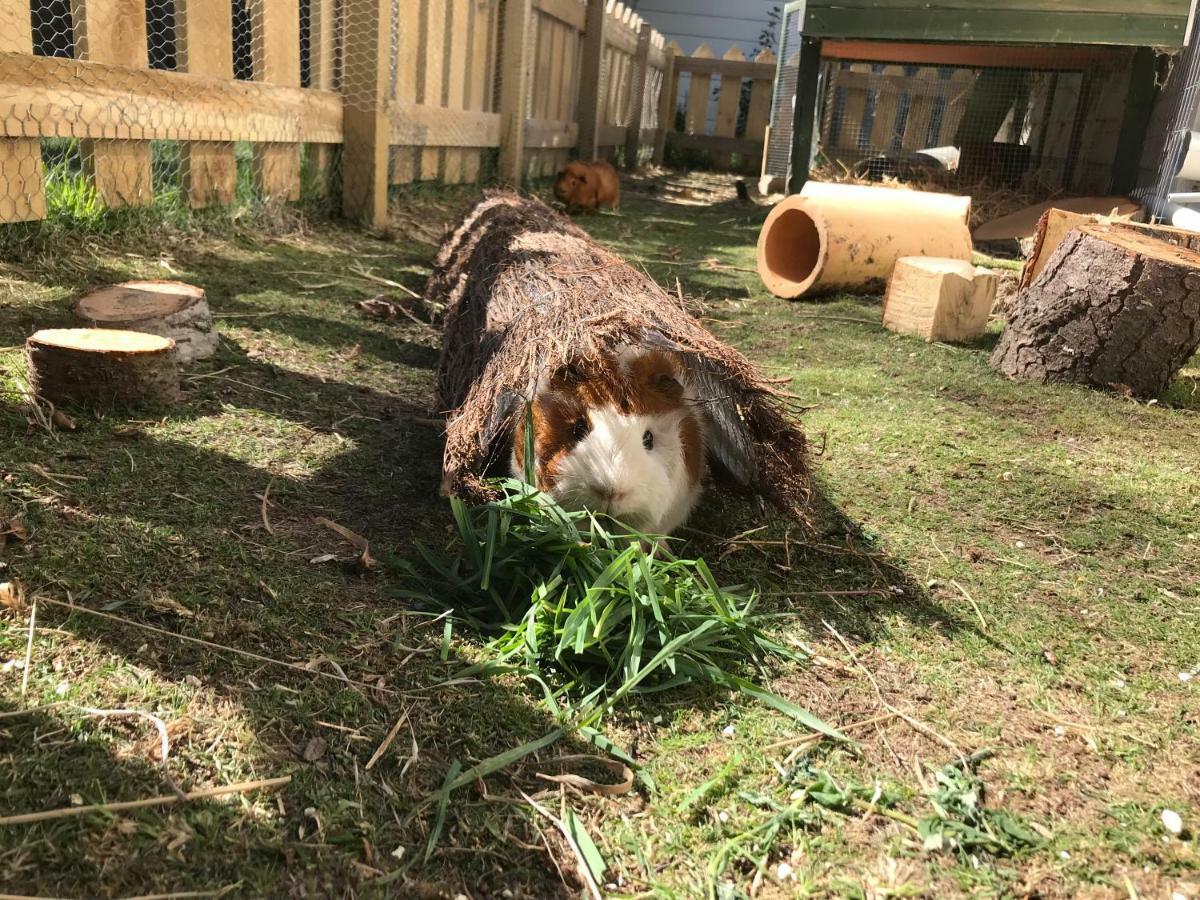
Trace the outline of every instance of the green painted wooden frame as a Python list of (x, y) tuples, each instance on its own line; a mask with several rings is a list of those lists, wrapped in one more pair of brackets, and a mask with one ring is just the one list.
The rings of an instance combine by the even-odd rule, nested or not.
[(1012, 43), (1096, 44), (1178, 47), (1183, 45), (1192, 0), (973, 0), (794, 0), (786, 5), (784, 21), (788, 12), (802, 10), (801, 32), (807, 37), (882, 40)]

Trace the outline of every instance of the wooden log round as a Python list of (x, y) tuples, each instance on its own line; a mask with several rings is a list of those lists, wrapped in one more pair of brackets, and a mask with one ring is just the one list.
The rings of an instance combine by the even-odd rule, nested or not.
[(116, 329), (143, 332), (170, 338), (175, 342), (177, 361), (183, 365), (211, 357), (217, 349), (218, 339), (213, 319), (202, 288), (177, 281), (131, 281), (101, 288), (80, 298), (73, 307), (76, 318), (87, 327)]
[(992, 365), (1005, 376), (1050, 382), (1073, 382), (1130, 392), (1140, 398), (1160, 394), (1200, 345), (1200, 253), (1132, 230), (1096, 224), (1082, 226), (1067, 235), (1044, 268), (1018, 298), (1017, 306), (992, 356)]
[(179, 399), (179, 376), (174, 352), (175, 344), (170, 338), (138, 332), (113, 329), (49, 329), (36, 332), (27, 341), (30, 387), (34, 394), (55, 403), (97, 403), (107, 405), (139, 405), (145, 403), (170, 403)]

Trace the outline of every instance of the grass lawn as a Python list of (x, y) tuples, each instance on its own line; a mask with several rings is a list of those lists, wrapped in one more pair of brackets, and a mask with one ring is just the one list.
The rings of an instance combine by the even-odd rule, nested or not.
[[(0, 546), (0, 581), (16, 577), (39, 603), (26, 673), (30, 612), (0, 612), (0, 816), (168, 794), (154, 720), (94, 709), (152, 712), (169, 736), (169, 777), (185, 791), (291, 775), (286, 786), (131, 811), (0, 826), (0, 892), (55, 897), (201, 896), (541, 898), (582, 894), (574, 858), (548, 818), (532, 812), (522, 791), (557, 815), (572, 808), (607, 862), (608, 895), (648, 897), (987, 896), (1197, 898), (1200, 889), (1200, 371), (1188, 370), (1158, 403), (1143, 404), (1086, 389), (1005, 382), (987, 367), (1000, 323), (974, 346), (929, 345), (882, 330), (877, 297), (791, 304), (766, 296), (753, 272), (755, 238), (766, 209), (738, 203), (724, 179), (683, 178), (627, 189), (621, 212), (582, 220), (597, 238), (672, 288), (677, 278), (709, 326), (803, 398), (817, 477), (813, 533), (758, 515), (745, 501), (710, 494), (685, 535), (725, 582), (758, 584), (780, 639), (810, 649), (814, 661), (774, 670), (768, 686), (857, 737), (856, 746), (810, 741), (779, 713), (725, 695), (687, 691), (646, 696), (604, 723), (607, 734), (642, 764), (656, 786), (609, 798), (564, 791), (540, 778), (555, 757), (592, 749), (570, 740), (455, 794), (428, 859), (438, 791), (453, 760), (469, 765), (550, 732), (553, 719), (520, 680), (455, 678), (480, 656), (478, 640), (389, 596), (395, 573), (356, 565), (357, 549), (316, 519), (326, 518), (370, 539), (373, 554), (412, 557), (415, 542), (443, 543), (453, 522), (437, 488), (442, 444), (429, 410), (440, 336), (416, 318), (369, 319), (354, 302), (423, 288), (437, 238), (471, 194), (414, 192), (401, 204), (394, 232), (382, 239), (326, 224), (278, 236), (135, 232), (75, 236), (8, 252), (0, 269), (0, 524), (16, 519), (29, 533)], [(72, 409), (77, 431), (50, 433), (28, 420), (19, 398), (25, 370), (19, 346), (33, 327), (67, 324), (69, 304), (85, 287), (128, 277), (180, 278), (204, 286), (221, 328), (219, 355), (186, 373), (186, 401), (172, 409), (129, 414)], [(926, 851), (909, 818), (969, 818), (974, 794), (938, 787), (942, 767), (979, 750), (984, 805), (1036, 839), (1013, 854), (952, 846)], [(818, 778), (830, 787), (825, 805), (806, 800)], [(1181, 836), (1163, 827), (1164, 808), (1182, 817)]]

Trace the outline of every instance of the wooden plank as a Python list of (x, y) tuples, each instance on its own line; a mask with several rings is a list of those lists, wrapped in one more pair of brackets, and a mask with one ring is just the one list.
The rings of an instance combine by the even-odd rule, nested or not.
[(688, 69), (687, 65), (698, 59), (711, 59), (713, 54), (707, 43), (700, 45), (691, 57), (680, 57), (676, 62), (676, 70), (692, 72), (685, 117), (685, 132), (689, 134), (705, 134), (710, 97), (711, 77), (707, 69)]
[[(419, 63), (420, 103), (426, 106), (439, 107), (445, 106), (443, 94), (446, 86), (447, 62), (445, 51), (447, 33), (448, 3), (444, 0), (426, 0), (423, 6), (425, 17), (423, 36), (419, 49), (421, 59)], [(426, 147), (419, 153), (419, 179), (424, 180), (437, 180), (442, 173), (443, 150), (437, 147)]]
[[(745, 124), (745, 138), (753, 140), (762, 140), (769, 122), (772, 95), (774, 87), (774, 74), (770, 77), (754, 79), (752, 83), (750, 100)], [(773, 74), (776, 64), (775, 54), (767, 47), (756, 56), (755, 62), (769, 66)]]
[(1074, 69), (1106, 64), (1112, 60), (1115, 48), (1106, 46), (1043, 46), (960, 43), (935, 44), (864, 40), (828, 40), (823, 43), (823, 57), (827, 59), (842, 59), (862, 62), (893, 63), (905, 65), (923, 65), (1034, 69)]
[[(395, 34), (397, 67), (395, 87), (391, 103), (416, 107), (420, 98), (418, 91), (420, 77), (419, 70), (421, 59), (419, 48), (422, 38), (421, 27), (423, 0), (400, 0)], [(411, 182), (417, 178), (417, 169), (422, 149), (411, 146), (393, 147), (390, 152), (389, 180), (393, 184), (402, 184)]]
[(853, 63), (849, 73), (840, 70), (837, 75), (839, 86), (845, 81), (844, 75), (856, 73), (862, 75), (864, 79), (860, 85), (846, 85), (845, 98), (840, 125), (840, 133), (834, 138), (834, 146), (839, 149), (849, 149), (858, 150), (862, 149), (863, 129), (863, 120), (865, 116), (870, 84), (870, 66), (862, 63)]
[[(336, 85), (336, 0), (311, 0), (310, 11), (310, 87), (321, 90), (333, 90)], [(333, 146), (326, 144), (316, 144), (310, 148), (314, 169), (317, 174), (317, 187), (323, 197), (328, 191), (332, 175), (333, 157)]]
[[(216, 4), (202, 0), (175, 0), (177, 36), (177, 63), (179, 71), (221, 79), (233, 79), (233, 51), (232, 8), (231, 4)], [(237, 178), (237, 165), (233, 146), (227, 142), (184, 142), (180, 148), (181, 174), (184, 197), (191, 208), (231, 204), (235, 198)]]
[(1179, 47), (1184, 43), (1186, 18), (1121, 13), (1067, 12), (1002, 8), (968, 10), (920, 8), (862, 10), (843, 6), (835, 8), (815, 7), (810, 4), (806, 12), (804, 30), (805, 36), (864, 39), (869, 40), (1019, 42)]
[[(31, 221), (45, 218), (46, 210), (40, 142), (36, 139), (0, 138), (0, 176), (3, 180), (4, 190), (0, 198), (0, 222)], [(0, 51), (21, 55), (33, 53), (29, 0), (0, 0)]]
[[(299, 22), (299, 0), (255, 0), (250, 4), (253, 34), (252, 53), (255, 81), (298, 88), (300, 83)], [(255, 183), (260, 195), (268, 202), (294, 201), (300, 199), (300, 147), (296, 145), (261, 146), (254, 147), (252, 159)]]
[(700, 56), (700, 48), (691, 56), (677, 56), (676, 67), (679, 72), (690, 72), (694, 74), (738, 78), (774, 78), (776, 67), (772, 64), (765, 64), (752, 61), (720, 59), (713, 58), (707, 43), (700, 46), (709, 52), (707, 56)]
[(607, 18), (604, 0), (588, 0), (585, 31), (583, 41), (579, 79), (578, 118), (578, 152), (581, 159), (592, 160), (599, 155), (599, 133), (606, 101), (607, 81), (604, 70), (605, 64)]
[(513, 186), (520, 186), (523, 177), (525, 156), (525, 128), (527, 105), (527, 73), (530, 61), (530, 19), (533, 14), (530, 0), (507, 0), (504, 4), (503, 36), (499, 66), (500, 74), (500, 104), (501, 130), (498, 177), (501, 182)]
[(658, 127), (655, 139), (652, 161), (654, 165), (661, 166), (664, 158), (667, 134), (675, 129), (675, 113), (679, 80), (675, 66), (677, 45), (673, 41), (666, 49), (666, 65), (663, 71), (662, 84), (659, 96), (658, 117)]
[(605, 148), (611, 147), (624, 146), (627, 136), (627, 129), (624, 125), (609, 123), (603, 123), (598, 130), (598, 145)]
[[(833, 7), (871, 11), (910, 11), (914, 9), (934, 9), (950, 15), (968, 14), (972, 12), (993, 10), (998, 5), (992, 0), (811, 0), (807, 5), (809, 9)], [(1048, 11), (1077, 14), (1126, 13), (1131, 5), (1126, 0), (1011, 0), (1003, 5), (1003, 9), (1018, 14)], [(1140, 14), (1163, 17), (1186, 18), (1190, 4), (1189, 0), (1138, 0), (1137, 7)]]
[(576, 146), (578, 138), (578, 123), (572, 122), (537, 120), (530, 119), (525, 122), (525, 147), (532, 149), (570, 149)]
[[(77, 59), (134, 69), (148, 69), (145, 0), (72, 0), (72, 19)], [(153, 202), (151, 145), (144, 141), (121, 143), (87, 140), (80, 143), (80, 152), (85, 170), (103, 203), (111, 208), (133, 205), (146, 205)]]
[(913, 80), (909, 110), (901, 143), (902, 152), (908, 153), (926, 148), (928, 144), (928, 134), (931, 123), (934, 105), (934, 93), (930, 88), (936, 88), (940, 80), (938, 69), (926, 67), (919, 69)]
[(625, 144), (625, 169), (632, 171), (637, 169), (640, 149), (640, 139), (647, 93), (649, 72), (648, 68), (652, 34), (653, 28), (647, 23), (643, 23), (631, 76), (631, 104)]
[(501, 119), (500, 114), (474, 110), (458, 110), (414, 104), (397, 103), (389, 106), (390, 132), (390, 143), (397, 146), (465, 148), (498, 147), (500, 143)]
[(757, 158), (763, 150), (763, 141), (703, 134), (688, 134), (671, 131), (666, 134), (667, 143), (675, 149), (708, 151), (717, 154), (731, 154), (735, 153)]
[(387, 224), (387, 202), (390, 126), (385, 106), (390, 81), (389, 62), (392, 0), (343, 0), (345, 45), (355, 47), (370, 64), (346, 66), (343, 81), (345, 104), (343, 163), (343, 210), (347, 218), (363, 222), (371, 227), (381, 228)]
[(536, 0), (534, 7), (541, 12), (569, 26), (576, 31), (582, 32), (585, 28), (586, 13), (585, 8), (578, 0)]
[[(743, 78), (739, 76), (722, 75), (719, 89), (716, 117), (713, 134), (721, 137), (733, 137), (736, 130)], [(729, 170), (731, 166), (731, 156), (723, 152), (714, 153), (714, 166), (720, 170)], [(745, 57), (741, 50), (735, 45), (726, 52), (722, 59), (729, 61), (744, 61)]]
[[(490, 15), (492, 7), (492, 0), (473, 0), (469, 5), (468, 31), (469, 39), (467, 54), (469, 70), (466, 87), (465, 109), (474, 112), (488, 112), (486, 93), (488, 84)], [(463, 180), (472, 184), (478, 180), (483, 150), (463, 151)], [(499, 145), (499, 115), (493, 113), (495, 126), (495, 146)]]
[[(447, 5), (449, 10), (447, 29), (449, 52), (447, 79), (447, 112), (466, 110), (466, 79), (468, 64), (468, 19), (471, 0), (452, 0)], [(461, 183), (463, 179), (463, 152), (455, 147), (445, 150), (445, 165), (444, 182), (449, 183)]]
[(24, 54), (0, 53), (0, 83), (6, 87), (0, 98), (0, 135), (15, 137), (74, 137), (84, 139), (286, 142), (342, 143), (343, 132), (342, 96), (337, 93), (217, 79), (159, 70), (137, 70), (51, 57), (31, 57)]
[[(870, 77), (873, 81), (876, 95), (871, 134), (871, 145), (873, 149), (887, 153), (899, 151), (903, 135), (897, 126), (902, 96), (907, 93), (911, 96), (911, 89), (919, 89), (922, 83), (908, 77), (901, 66), (887, 66), (882, 73), (873, 73)], [(858, 73), (839, 73), (845, 75)]]

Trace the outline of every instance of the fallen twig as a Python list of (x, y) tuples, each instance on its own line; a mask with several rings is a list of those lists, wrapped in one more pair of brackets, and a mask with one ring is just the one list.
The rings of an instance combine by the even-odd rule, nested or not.
[(245, 782), (194, 791), (179, 795), (165, 795), (138, 800), (95, 804), (83, 806), (61, 808), (39, 812), (0, 817), (0, 826), (27, 824), (85, 815), (95, 812), (110, 814), (123, 811), (161, 806), (231, 794), (281, 787), (291, 782), (291, 775), (276, 778)]
[(22, 701), (26, 696), (32, 657), (33, 644), (36, 624), (37, 604), (36, 596), (31, 603), (31, 609), (26, 650), (22, 675), (20, 694)]
[(269, 480), (261, 496), (261, 517), (263, 525), (268, 534), (275, 537), (275, 532), (270, 521), (268, 508), (269, 504), (269, 495), (274, 479), (273, 475)]
[(872, 686), (879, 702), (883, 707), (903, 720), (915, 730), (939, 743), (957, 755), (965, 765), (968, 756), (953, 741), (886, 701), (874, 675), (859, 659), (843, 636), (828, 621), (822, 620), (822, 624), (839, 642), (860, 670), (866, 675)]
[(406, 709), (397, 720), (384, 739), (375, 751), (365, 766), (365, 770), (370, 770), (374, 766), (387, 750), (395, 738), (399, 730), (407, 720), (409, 715), (409, 710)]
[(950, 582), (968, 601), (974, 610), (979, 620), (982, 631), (986, 632), (988, 628), (987, 623), (977, 603), (971, 595), (960, 583), (951, 578)]

